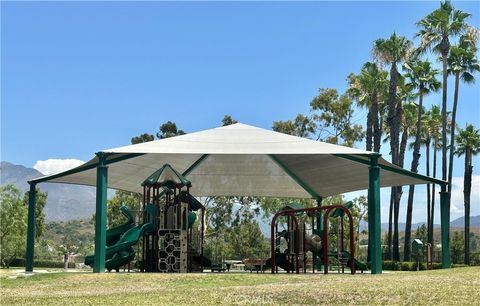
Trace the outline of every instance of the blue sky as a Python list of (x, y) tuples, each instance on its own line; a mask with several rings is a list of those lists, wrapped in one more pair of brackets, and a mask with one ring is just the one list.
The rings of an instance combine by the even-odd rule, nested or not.
[[(439, 6), (437, 2), (201, 2), (73, 2), (1, 2), (1, 159), (31, 167), (38, 162), (54, 158), (89, 160), (97, 150), (128, 144), (131, 137), (146, 132), (155, 133), (161, 123), (170, 120), (188, 132), (219, 126), (224, 114), (230, 114), (241, 122), (270, 129), (273, 121), (291, 119), (298, 113), (308, 113), (310, 100), (316, 95), (318, 88), (331, 87), (343, 91), (346, 87), (346, 76), (351, 72), (358, 72), (364, 62), (369, 60), (373, 40), (389, 36), (394, 31), (411, 39), (416, 31), (415, 22)], [(472, 86), (461, 85), (458, 118), (460, 125), (470, 122), (480, 128), (480, 92), (478, 83)], [(480, 6), (478, 2), (453, 2), (456, 7), (473, 14), (469, 24), (480, 27)], [(426, 97), (426, 105), (441, 103), (440, 93)], [(463, 176), (463, 159), (455, 163), (455, 177)], [(479, 176), (480, 162), (475, 158), (474, 175)], [(364, 123), (366, 114), (358, 113), (356, 120)], [(478, 192), (473, 199), (474, 203), (480, 203)], [(411, 152), (405, 164), (409, 168)], [(453, 97), (453, 83), (448, 96)], [(383, 157), (390, 159), (386, 150)], [(480, 208), (471, 212), (480, 214)]]

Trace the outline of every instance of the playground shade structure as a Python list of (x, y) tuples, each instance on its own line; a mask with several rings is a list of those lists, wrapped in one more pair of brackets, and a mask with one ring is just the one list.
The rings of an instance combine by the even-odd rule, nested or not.
[[(324, 197), (368, 188), (368, 179), (369, 157), (372, 152), (326, 143), (279, 133), (243, 124), (239, 123), (232, 125), (144, 143), (100, 151), (107, 154), (108, 174), (108, 187), (128, 191), (142, 193), (142, 181), (166, 163), (182, 173), (191, 170), (185, 175), (192, 183), (191, 194), (197, 197), (202, 196), (265, 196), (299, 198)], [(98, 156), (83, 165), (66, 172), (41, 178), (50, 182), (77, 184), (96, 186), (96, 166), (99, 160)], [(394, 186), (427, 183), (420, 177), (405, 176), (403, 172), (409, 172), (386, 161), (380, 157), (378, 162), (380, 166), (381, 186)]]
[[(83, 165), (64, 172), (38, 178), (30, 181), (29, 225), (27, 241), (27, 271), (33, 270), (33, 258), (35, 191), (35, 185), (42, 182), (52, 182), (96, 186), (97, 193), (96, 252), (106, 248), (102, 237), (106, 227), (103, 217), (106, 205), (106, 187), (142, 193), (142, 182), (155, 171), (167, 163), (188, 179), (192, 185), (190, 192), (193, 196), (265, 196), (293, 198), (314, 198), (321, 204), (321, 199), (328, 196), (359, 190), (369, 189), (369, 239), (372, 243), (372, 273), (381, 273), (380, 200), (380, 187), (431, 183), (445, 185), (443, 181), (407, 171), (386, 161), (376, 153), (284, 134), (239, 123), (231, 125), (144, 143), (103, 150), (97, 153), (95, 157)], [(449, 209), (448, 197), (441, 194), (442, 258), (444, 267), (450, 266), (448, 229), (449, 217)], [(102, 264), (93, 270), (101, 273)]]

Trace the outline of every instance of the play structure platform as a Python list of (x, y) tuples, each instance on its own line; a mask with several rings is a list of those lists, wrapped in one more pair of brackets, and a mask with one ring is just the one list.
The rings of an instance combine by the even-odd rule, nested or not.
[[(139, 272), (202, 272), (204, 268), (211, 266), (211, 261), (203, 256), (203, 241), (205, 208), (198, 200), (189, 193), (191, 182), (184, 177), (169, 165), (166, 164), (151, 175), (142, 183), (143, 191), (143, 209), (142, 224), (135, 225), (132, 213), (124, 205), (120, 209), (121, 213), (127, 218), (126, 223), (107, 229), (106, 238), (107, 243), (105, 268), (109, 271), (119, 271), (120, 267), (127, 265), (140, 253)], [(94, 266), (94, 254), (85, 258), (85, 265)]]
[[(291, 204), (285, 207), (274, 215), (271, 225), (271, 258), (267, 260), (263, 269), (270, 268), (272, 273), (278, 273), (279, 268), (289, 273), (307, 273), (307, 264), (311, 259), (311, 273), (322, 269), (326, 275), (329, 271), (329, 266), (333, 261), (343, 273), (347, 267), (353, 275), (359, 269), (362, 273), (367, 269), (367, 265), (355, 258), (355, 248), (353, 222), (350, 210), (353, 205), (352, 201), (341, 205), (334, 205), (305, 208), (298, 204)], [(339, 218), (336, 236), (336, 243), (332, 246), (330, 242), (329, 223), (329, 218)], [(346, 216), (348, 223), (348, 236), (344, 230), (344, 222)], [(279, 224), (282, 220), (286, 227), (284, 231), (279, 231)], [(346, 235), (349, 240), (348, 251), (346, 250), (344, 241)], [(329, 251), (333, 246), (335, 250)]]

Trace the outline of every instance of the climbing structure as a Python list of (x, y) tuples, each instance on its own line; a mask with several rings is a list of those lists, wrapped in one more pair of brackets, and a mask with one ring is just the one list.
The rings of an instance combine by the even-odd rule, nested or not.
[[(204, 265), (208, 262), (203, 258), (204, 206), (190, 194), (191, 182), (184, 177), (169, 165), (165, 164), (146, 179), (142, 184), (144, 192), (143, 203), (144, 211), (149, 212), (144, 214), (144, 221), (154, 224), (155, 230), (144, 234), (143, 240), (141, 268), (142, 272), (189, 272), (202, 271)], [(198, 218), (196, 213), (200, 213), (200, 222), (196, 222)], [(153, 216), (153, 220), (148, 219)]]
[[(344, 205), (335, 205), (320, 207), (304, 208), (300, 205), (296, 204), (291, 204), (285, 207), (273, 216), (271, 227), (271, 250), (272, 258), (266, 262), (271, 265), (272, 273), (278, 273), (279, 267), (288, 272), (307, 273), (307, 266), (308, 252), (312, 253), (312, 272), (315, 273), (315, 267), (323, 265), (324, 273), (328, 273), (328, 269), (330, 258), (334, 257), (340, 267), (341, 265), (343, 271), (345, 266), (349, 267), (352, 274), (358, 269), (362, 271), (366, 269), (366, 265), (356, 260), (354, 256), (355, 252), (355, 247), (353, 237), (353, 220), (349, 208), (351, 208), (351, 203), (349, 202)], [(339, 238), (336, 252), (329, 252), (329, 235), (328, 231), (330, 214), (333, 217), (341, 217), (339, 232), (337, 236)], [(343, 218), (346, 213), (349, 227), (349, 252), (345, 250), (343, 239)], [(279, 232), (279, 221), (282, 217), (285, 223), (286, 229)], [(285, 247), (282, 252), (280, 248), (283, 239), (286, 243)], [(307, 227), (306, 223), (311, 223), (310, 227), (311, 232), (307, 234)], [(321, 225), (322, 216), (319, 214), (323, 212), (323, 227)]]

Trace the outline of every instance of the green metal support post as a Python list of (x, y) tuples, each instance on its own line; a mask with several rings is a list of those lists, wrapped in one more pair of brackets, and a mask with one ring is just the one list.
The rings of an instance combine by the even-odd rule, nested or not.
[[(317, 229), (322, 230), (323, 228), (323, 214), (321, 210), (319, 211), (318, 212), (317, 219), (316, 221), (317, 225)], [(321, 207), (322, 205), (322, 197), (316, 197), (317, 207)]]
[(369, 250), (371, 262), (371, 274), (382, 274), (381, 234), (380, 193), (380, 168), (378, 164), (378, 160), (381, 154), (372, 154), (370, 158), (369, 177), (368, 202), (368, 228)]
[(440, 204), (441, 226), (441, 233), (442, 251), (441, 249), (442, 255), (442, 268), (451, 268), (450, 247), (449, 231), (450, 223), (450, 206), (448, 193), (446, 190), (446, 185), (444, 184), (441, 189), (440, 196)]
[(29, 197), (28, 210), (28, 225), (27, 232), (26, 259), (25, 272), (33, 272), (34, 245), (35, 235), (35, 221), (36, 199), (36, 183), (30, 183)]
[(97, 168), (96, 195), (96, 204), (95, 227), (95, 247), (94, 264), (93, 273), (103, 273), (105, 270), (106, 228), (107, 188), (108, 167), (106, 166), (107, 160), (107, 155), (101, 152), (96, 154), (99, 158), (99, 162)]

